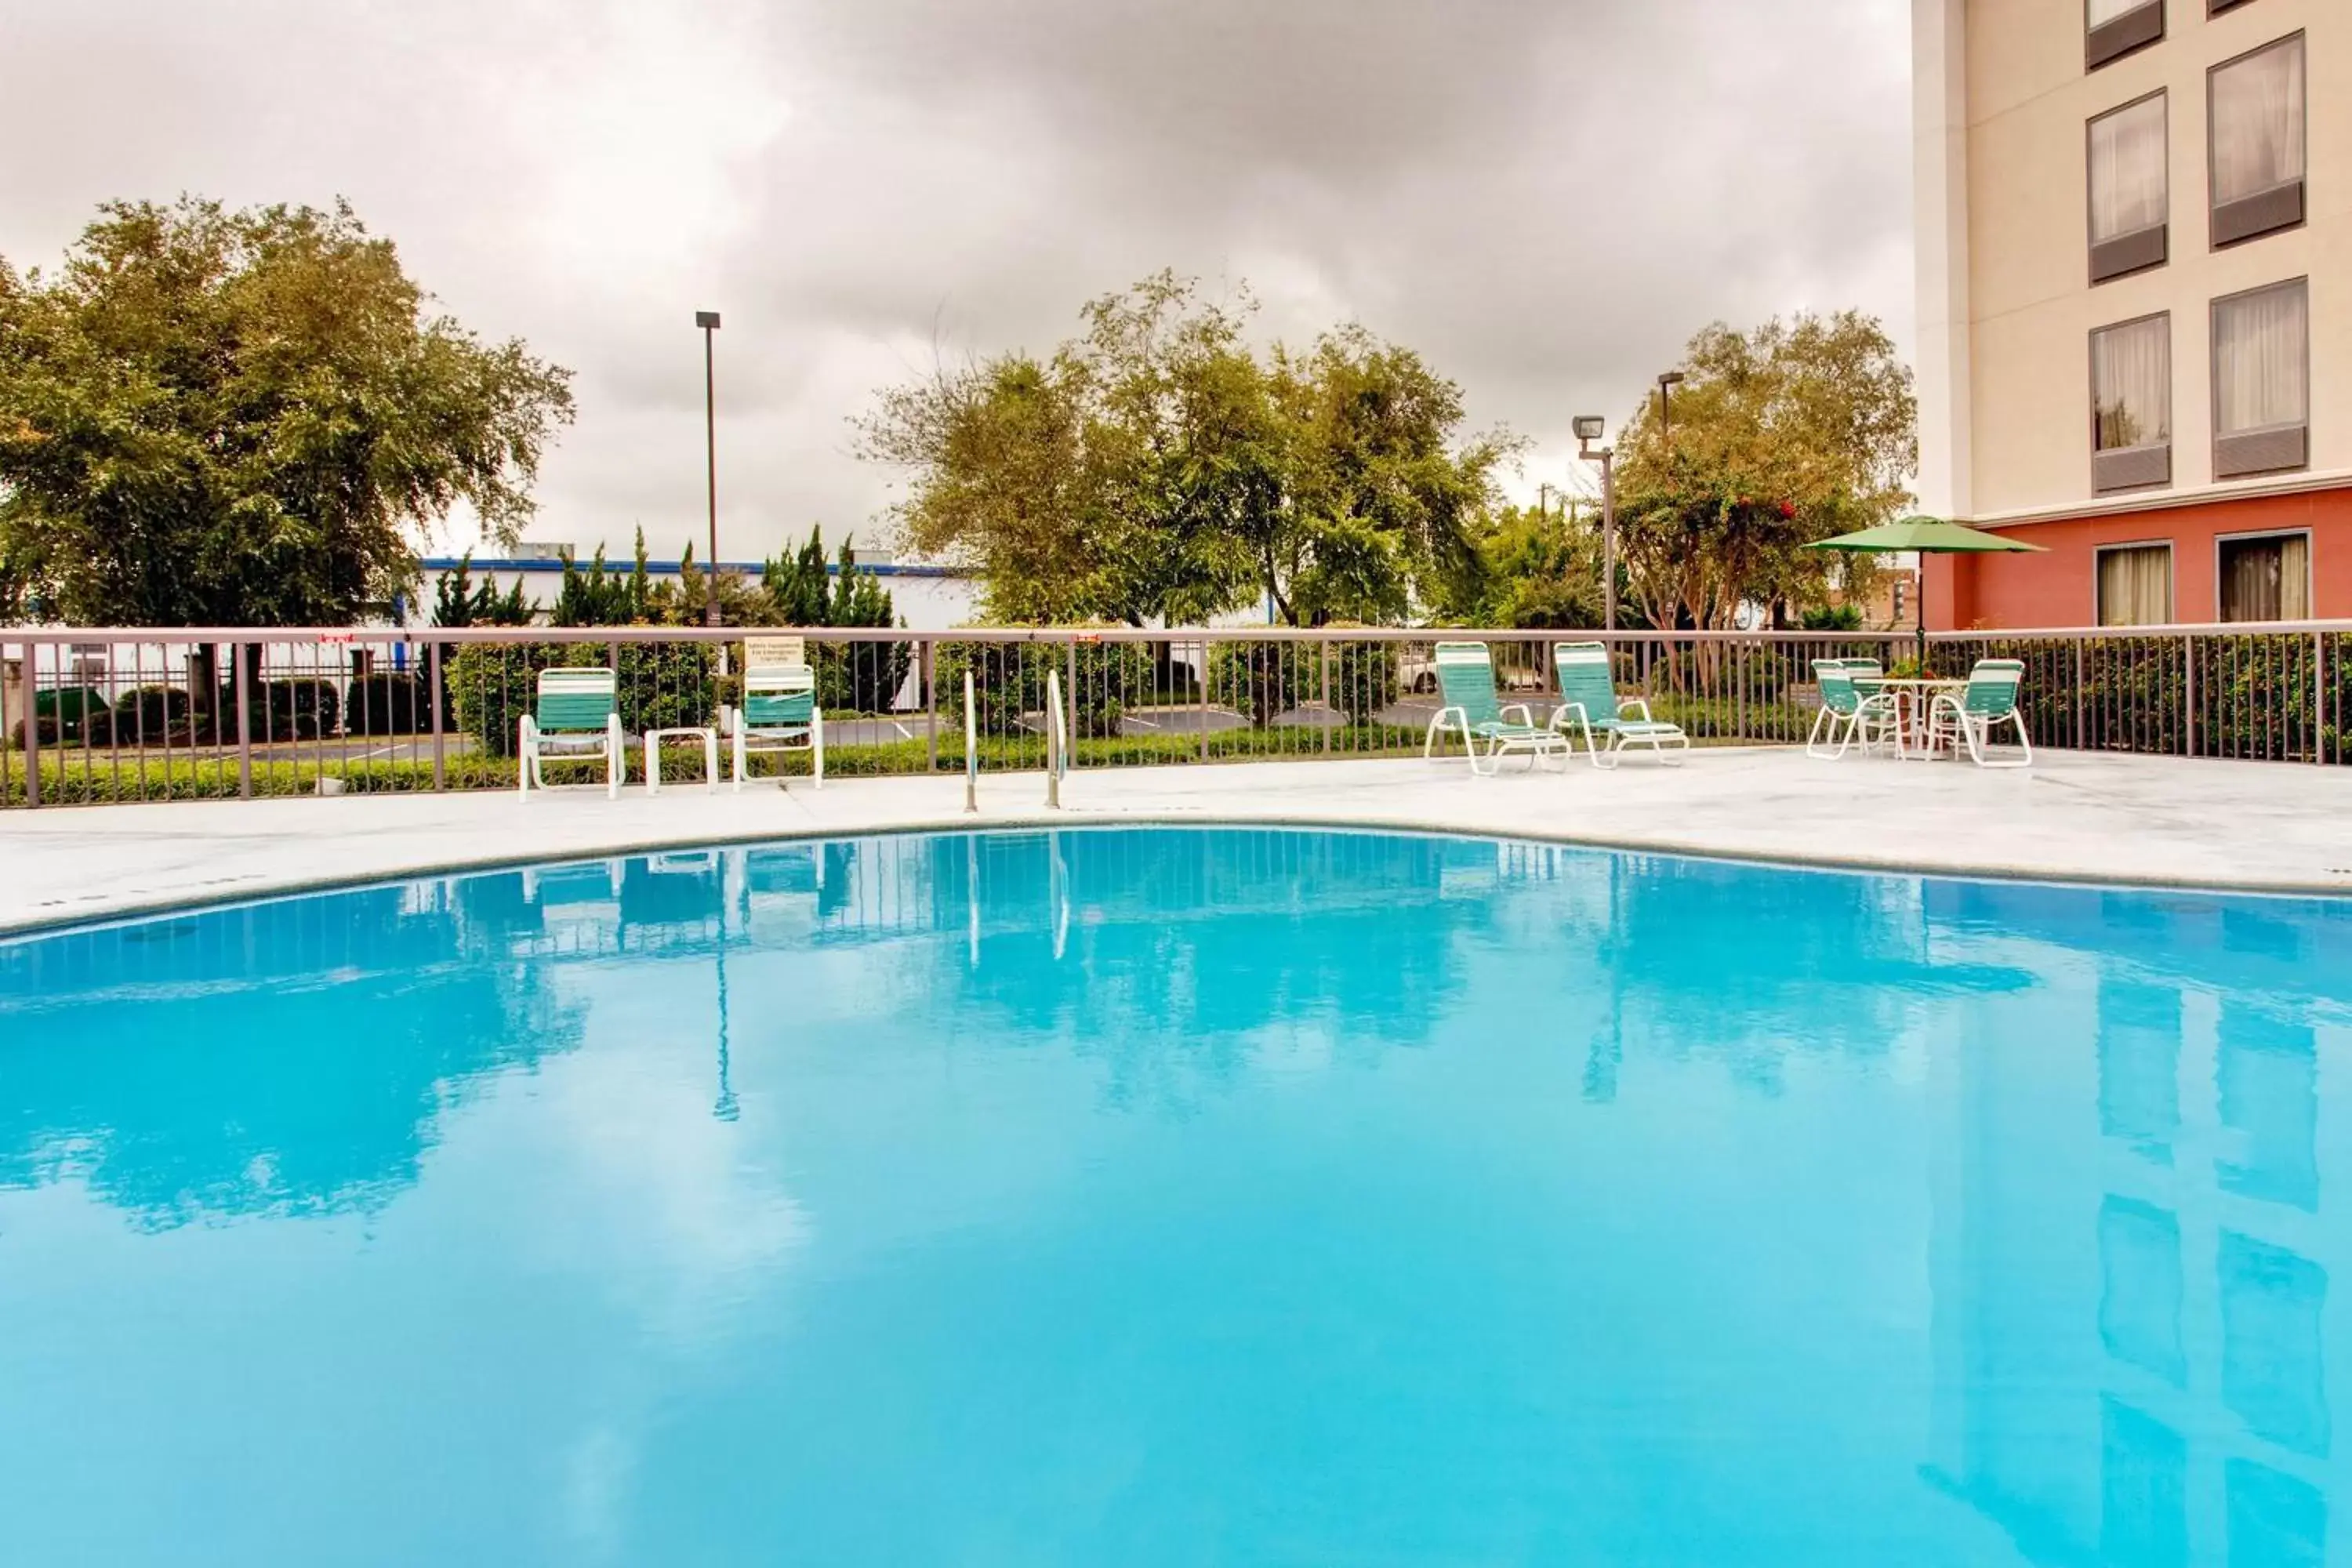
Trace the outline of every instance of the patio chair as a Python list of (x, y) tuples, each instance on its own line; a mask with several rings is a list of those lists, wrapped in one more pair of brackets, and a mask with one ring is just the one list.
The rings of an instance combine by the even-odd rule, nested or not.
[(1568, 738), (1581, 733), (1589, 756), (1596, 767), (1615, 767), (1629, 748), (1645, 745), (1661, 760), (1679, 766), (1679, 757), (1667, 755), (1667, 747), (1685, 752), (1689, 743), (1685, 732), (1675, 724), (1655, 721), (1645, 698), (1621, 699), (1615, 694), (1611, 653), (1602, 643), (1587, 642), (1558, 645), (1553, 655), (1561, 700), (1549, 718), (1549, 728)]
[(625, 773), (623, 729), (617, 709), (615, 673), (607, 668), (547, 668), (537, 674), (535, 710), (519, 720), (519, 793), (527, 795), (533, 786), (547, 790), (543, 769), (548, 761), (590, 761), (601, 756), (606, 766), (608, 796), (617, 798)]
[[(1511, 752), (1528, 752), (1532, 769), (1548, 754), (1559, 757), (1563, 770), (1571, 749), (1565, 736), (1534, 725), (1531, 710), (1524, 702), (1505, 707), (1498, 702), (1490, 652), (1483, 642), (1452, 642), (1437, 644), (1434, 662), (1444, 707), (1432, 718), (1425, 738), (1424, 759), (1432, 757), (1441, 736), (1458, 731), (1464, 739), (1473, 773), (1489, 777), (1499, 772), (1500, 759)], [(1481, 767), (1480, 742), (1486, 742), (1485, 766)]]
[(824, 718), (816, 703), (814, 671), (805, 664), (747, 665), (741, 705), (730, 710), (725, 717), (732, 752), (732, 788), (740, 793), (746, 776), (746, 756), (806, 749), (812, 753), (814, 787), (822, 790), (824, 772)]
[[(2021, 660), (1982, 658), (1975, 663), (1964, 691), (1957, 695), (1947, 692), (1937, 697), (1931, 708), (1928, 743), (1931, 751), (1946, 738), (1965, 745), (1972, 762), (1983, 768), (2021, 768), (2031, 766), (2033, 753), (2018, 698), (2025, 668)], [(2021, 756), (1996, 759), (1989, 755), (1996, 726), (2012, 724)]]
[[(1891, 741), (1899, 757), (1903, 750), (1900, 702), (1895, 693), (1874, 687), (1869, 677), (1879, 672), (1875, 661), (1815, 659), (1811, 665), (1822, 702), (1806, 745), (1807, 755), (1821, 760), (1838, 760), (1857, 742), (1866, 756), (1878, 745)], [(1856, 664), (1868, 664), (1870, 669), (1856, 669)]]

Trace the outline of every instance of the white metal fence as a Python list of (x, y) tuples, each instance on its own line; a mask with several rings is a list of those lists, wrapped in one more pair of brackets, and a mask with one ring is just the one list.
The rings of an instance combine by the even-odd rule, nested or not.
[[(1818, 710), (1813, 658), (1871, 656), (1895, 666), (1917, 652), (1909, 634), (1319, 630), (961, 629), (950, 632), (803, 630), (825, 715), (829, 777), (958, 771), (965, 765), (965, 676), (973, 694), (970, 723), (983, 772), (1039, 771), (1047, 765), (1047, 679), (1061, 691), (1069, 768), (1417, 755), (1436, 707), (1433, 644), (1465, 637), (1489, 644), (1506, 701), (1528, 701), (1540, 722), (1553, 698), (1552, 647), (1563, 641), (1607, 640), (1620, 686), (1705, 745), (1800, 742)], [(742, 628), (0, 630), (0, 806), (320, 793), (440, 790), (512, 787), (517, 722), (531, 704), (537, 670), (557, 664), (603, 664), (615, 670), (633, 771), (643, 767), (634, 739), (648, 730), (712, 723), (742, 669)], [(1961, 675), (1977, 657), (2018, 657), (2028, 666), (2023, 701), (2036, 746), (2332, 764), (2345, 762), (2344, 726), (2352, 708), (2352, 622), (2285, 626), (1936, 635), (1926, 647), (1932, 673)], [(700, 760), (681, 748), (662, 759), (680, 778)], [(761, 769), (805, 767), (790, 754), (760, 760)]]

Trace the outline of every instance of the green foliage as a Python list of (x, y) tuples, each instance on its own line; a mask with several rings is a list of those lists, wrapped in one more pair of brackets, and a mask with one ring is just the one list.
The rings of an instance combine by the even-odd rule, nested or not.
[[(838, 552), (837, 572), (829, 572), (820, 529), (814, 529), (796, 554), (782, 554), (763, 565), (761, 592), (766, 602), (765, 623), (793, 627), (888, 628), (899, 624), (892, 596), (876, 574), (856, 568), (852, 540), (845, 539)], [(888, 713), (912, 666), (912, 645), (904, 642), (875, 641), (850, 643), (815, 643), (810, 652), (818, 680), (818, 703), (828, 713)]]
[(619, 626), (651, 624), (655, 604), (654, 591), (649, 583), (642, 529), (636, 535), (634, 568), (626, 574), (607, 568), (603, 545), (596, 547), (590, 568), (583, 572), (569, 551), (562, 557), (563, 566), (551, 622), (560, 627)]
[(1444, 623), (1467, 626), (1517, 629), (1591, 629), (1603, 625), (1602, 549), (1598, 529), (1591, 521), (1543, 510), (1504, 506), (1480, 521), (1469, 535), (1470, 553), (1466, 561), (1444, 580), (1431, 606), (1433, 616)]
[(820, 627), (832, 625), (832, 588), (820, 529), (814, 528), (808, 539), (796, 553), (782, 553), (763, 564), (761, 588), (769, 603), (775, 625), (792, 627)]
[(933, 664), (939, 708), (945, 722), (960, 728), (963, 718), (963, 678), (967, 669), (973, 675), (977, 728), (983, 736), (1008, 736), (1030, 727), (1042, 736), (1049, 673), (1060, 672), (1074, 738), (1118, 737), (1129, 709), (1150, 700), (1155, 686), (1151, 648), (1140, 643), (1106, 640), (1076, 643), (940, 643)]
[(0, 548), (16, 598), (35, 597), (69, 622), (160, 626), (342, 625), (415, 581), (411, 538), (436, 528), (457, 504), (470, 506), (494, 538), (510, 539), (532, 510), (529, 490), (551, 433), (572, 416), (567, 373), (532, 359), (520, 342), (486, 343), (427, 306), (388, 241), (371, 237), (349, 208), (268, 207), (231, 214), (216, 204), (186, 197), (175, 205), (109, 204), (53, 278), (0, 268)]
[[(1906, 484), (1916, 463), (1916, 409), (1910, 374), (1878, 321), (1851, 311), (1769, 321), (1748, 334), (1713, 324), (1691, 340), (1684, 367), (1687, 379), (1673, 394), (1670, 435), (1654, 396), (1645, 403), (1619, 442), (1619, 541), (1632, 602), (1659, 628), (1730, 627), (1743, 605), (1820, 601), (1833, 562), (1802, 545), (1889, 521), (1912, 501)], [(1843, 564), (1848, 593), (1866, 595), (1874, 568), (1865, 556)]]
[(1208, 663), (1209, 701), (1245, 714), (1262, 730), (1287, 712), (1321, 706), (1326, 700), (1351, 724), (1366, 724), (1400, 698), (1400, 664), (1396, 644), (1385, 642), (1337, 642), (1328, 646), (1310, 642), (1222, 641), (1212, 644)]
[(519, 741), (519, 720), (534, 708), (539, 671), (551, 668), (612, 666), (615, 669), (618, 706), (625, 731), (635, 736), (648, 729), (708, 725), (715, 722), (719, 698), (714, 646), (696, 643), (625, 642), (611, 646), (596, 643), (467, 644), (450, 659), (444, 685), (459, 725), (488, 756), (512, 757)]
[(471, 551), (467, 551), (453, 571), (442, 573), (436, 579), (435, 626), (458, 627), (472, 626), (525, 626), (532, 622), (535, 613), (524, 595), (522, 581), (519, 575), (505, 595), (499, 593), (494, 580), (487, 578), (478, 585), (471, 581)]
[(156, 744), (188, 734), (193, 711), (190, 695), (180, 688), (151, 683), (126, 691), (117, 699), (113, 714), (114, 732), (119, 744)]
[(2155, 754), (2304, 762), (2352, 763), (2340, 725), (2352, 711), (2352, 634), (2325, 637), (2326, 680), (2313, 667), (2320, 647), (2307, 634), (2250, 634), (2197, 640), (2192, 689), (2179, 638), (2119, 637), (2084, 644), (2078, 659), (2067, 646), (2032, 639), (1932, 643), (1933, 674), (1961, 679), (1978, 658), (2014, 658), (2027, 665), (2019, 700), (2035, 745)]
[(1801, 622), (1801, 629), (1810, 632), (1852, 632), (1863, 630), (1864, 617), (1860, 607), (1851, 602), (1833, 605), (1816, 605), (1804, 611)]
[[(380, 671), (350, 681), (344, 706), (344, 732), (357, 736), (409, 735), (431, 730), (430, 682), (423, 672)], [(454, 715), (445, 715), (445, 720), (454, 721)]]
[(1262, 358), (1246, 342), (1247, 294), (1232, 310), (1200, 299), (1196, 284), (1166, 272), (1086, 308), (1084, 333), (1044, 361), (1011, 354), (887, 392), (861, 427), (863, 454), (914, 476), (898, 518), (914, 549), (969, 562), (985, 577), (990, 615), (1004, 624), (1195, 622), (1265, 599), (1292, 626), (1330, 619), (1395, 620), (1465, 558), (1472, 522), (1492, 502), (1495, 471), (1515, 447), (1505, 437), (1456, 437), (1464, 416), (1460, 391), (1414, 355), (1354, 326), (1328, 333), (1302, 353), (1277, 346)]

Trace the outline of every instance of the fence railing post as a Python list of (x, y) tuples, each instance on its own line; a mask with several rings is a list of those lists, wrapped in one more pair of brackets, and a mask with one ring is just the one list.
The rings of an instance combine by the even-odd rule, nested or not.
[(1200, 698), (1199, 701), (1200, 760), (1205, 763), (1210, 758), (1209, 716), (1210, 712), (1211, 646), (1205, 634), (1201, 642), (1202, 652), (1199, 677)]
[(936, 687), (935, 642), (928, 637), (918, 642), (919, 675), (925, 700), (926, 758), (926, 774), (935, 773), (938, 769), (938, 742), (937, 734), (938, 714)]
[(240, 799), (250, 799), (252, 795), (250, 695), (246, 649), (248, 645), (240, 642), (230, 645), (237, 730)]
[(427, 644), (429, 700), (431, 706), (431, 731), (433, 742), (433, 786), (436, 793), (446, 791), (445, 674), (444, 666), (446, 645), (436, 641)]
[(1338, 715), (1331, 703), (1330, 676), (1331, 672), (1331, 643), (1327, 639), (1318, 642), (1318, 661), (1320, 683), (1320, 706), (1323, 711), (1321, 751), (1328, 757), (1332, 749), (1333, 721)]
[(2324, 764), (2326, 761), (2326, 633), (2315, 631), (2313, 635), (2314, 667), (2312, 745), (2312, 758), (2315, 764)]
[(25, 712), (22, 721), (26, 735), (26, 801), (28, 808), (37, 808), (41, 804), (40, 742), (38, 719), (39, 662), (39, 645), (28, 643), (25, 647), (23, 690)]
[(2197, 753), (2198, 728), (2196, 708), (2197, 687), (2194, 637), (2184, 635), (2184, 756), (2194, 757)]
[(2084, 639), (2077, 637), (2073, 640), (2074, 679), (2073, 684), (2073, 709), (2074, 746), (2076, 750), (2087, 750), (2084, 720), (2084, 686), (2085, 666)]

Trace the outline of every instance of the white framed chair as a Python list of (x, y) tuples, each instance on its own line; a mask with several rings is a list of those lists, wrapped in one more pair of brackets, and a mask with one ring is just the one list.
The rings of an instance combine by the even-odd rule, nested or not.
[[(1981, 768), (2024, 768), (2032, 765), (2032, 748), (2018, 699), (2024, 671), (2022, 661), (2009, 659), (1980, 659), (1974, 665), (1963, 693), (1937, 695), (1931, 708), (1928, 742), (1931, 753), (1945, 739), (1965, 747), (1972, 762)], [(1996, 728), (2011, 724), (2021, 754), (2012, 758), (1991, 755)]]
[(1655, 720), (1645, 698), (1620, 698), (1616, 695), (1610, 650), (1601, 642), (1559, 644), (1553, 657), (1561, 701), (1550, 716), (1549, 728), (1567, 738), (1580, 733), (1590, 758), (1596, 767), (1615, 767), (1629, 748), (1646, 745), (1659, 760), (1677, 766), (1689, 745), (1687, 735), (1679, 726)]
[(1838, 760), (1857, 744), (1866, 756), (1880, 745), (1891, 742), (1898, 757), (1903, 754), (1902, 713), (1899, 700), (1894, 693), (1869, 684), (1876, 670), (1856, 668), (1857, 660), (1817, 659), (1811, 661), (1822, 703), (1806, 743), (1807, 755), (1819, 760)]
[(745, 780), (748, 756), (806, 749), (812, 752), (814, 787), (823, 789), (824, 767), (824, 717), (816, 702), (815, 671), (805, 664), (788, 665), (752, 665), (746, 668), (742, 701), (724, 715), (732, 755), (732, 788), (740, 793)]
[[(1463, 738), (1474, 775), (1491, 776), (1498, 772), (1502, 756), (1515, 751), (1528, 753), (1532, 768), (1547, 756), (1558, 757), (1564, 771), (1572, 747), (1565, 735), (1535, 726), (1528, 704), (1501, 705), (1497, 697), (1490, 650), (1481, 642), (1448, 642), (1436, 645), (1434, 660), (1444, 707), (1433, 717), (1425, 735), (1424, 760), (1433, 757), (1439, 741), (1458, 732)], [(1486, 747), (1482, 764), (1481, 742)]]
[(604, 762), (608, 796), (617, 798), (625, 773), (625, 741), (617, 704), (616, 673), (607, 668), (549, 668), (538, 672), (534, 710), (519, 720), (519, 793), (527, 795), (531, 788), (548, 789), (543, 768), (548, 762)]

